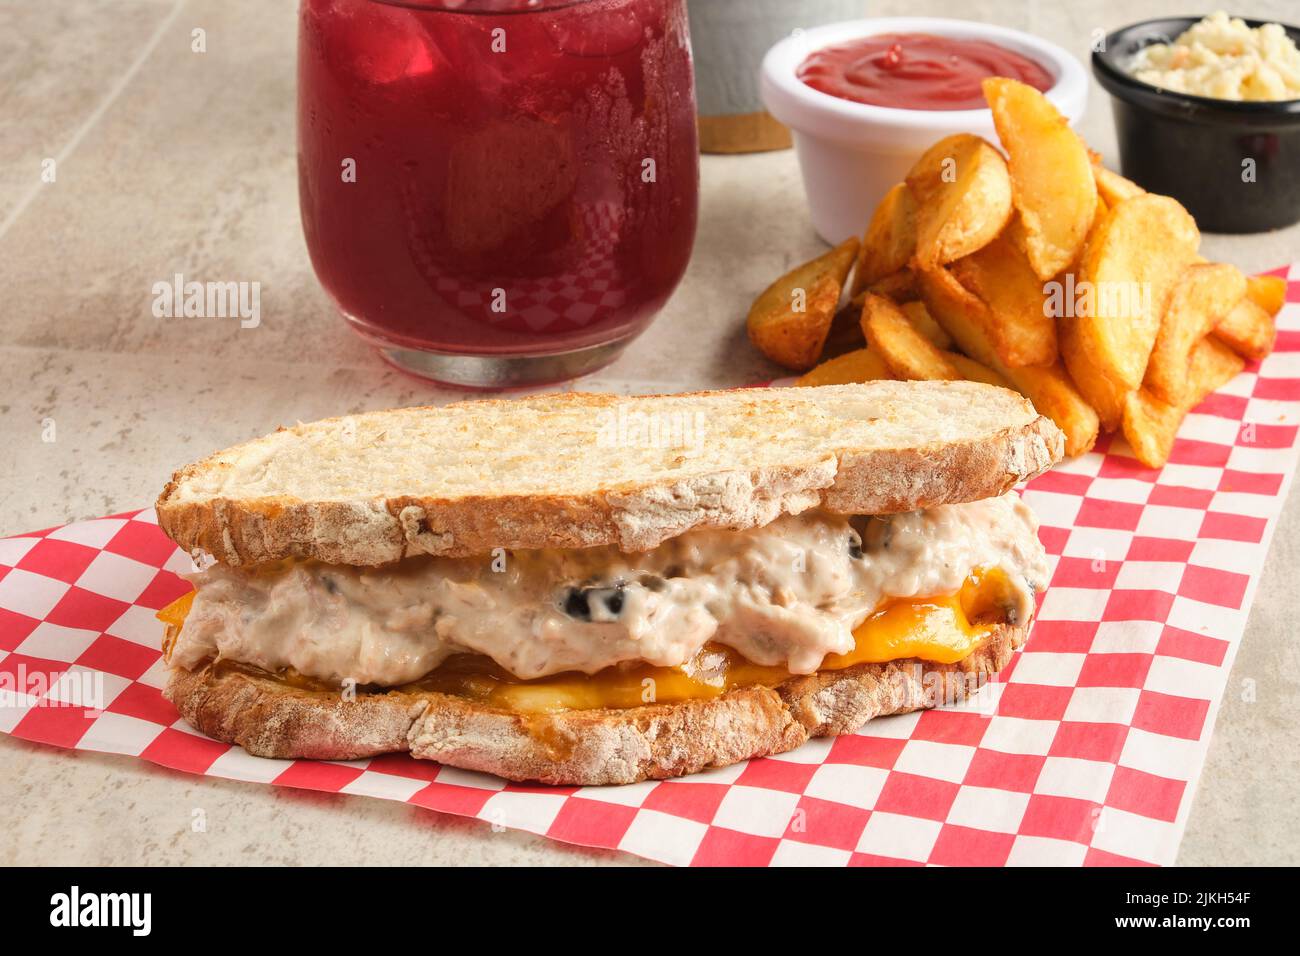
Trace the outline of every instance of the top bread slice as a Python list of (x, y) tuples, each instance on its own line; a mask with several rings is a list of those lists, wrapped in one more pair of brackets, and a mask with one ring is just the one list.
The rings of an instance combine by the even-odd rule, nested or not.
[(917, 382), (882, 381), (859, 385), (735, 390), (635, 397), (574, 393), (375, 412), (302, 424), (227, 449), (177, 471), (156, 503), (161, 527), (182, 547), (237, 567), (294, 556), (348, 565), (380, 565), (416, 554), (463, 556), (504, 549), (573, 548), (612, 545), (628, 552), (646, 550), (694, 528), (746, 529), (816, 506), (843, 514), (885, 514), (989, 498), (1046, 469), (1062, 455), (1063, 435), (1020, 394), (967, 381)]

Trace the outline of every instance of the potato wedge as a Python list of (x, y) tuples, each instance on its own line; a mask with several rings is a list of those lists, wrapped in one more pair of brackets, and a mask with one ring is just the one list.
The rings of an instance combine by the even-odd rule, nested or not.
[(1189, 367), (1187, 399), (1189, 410), (1199, 404), (1212, 392), (1223, 386), (1243, 370), (1245, 366), (1245, 360), (1226, 345), (1211, 336), (1204, 339), (1193, 348)]
[(919, 332), (896, 305), (883, 297), (867, 294), (861, 319), (864, 334), (871, 350), (878, 354), (894, 377), (910, 380), (955, 380), (961, 376), (937, 348)]
[(786, 368), (801, 371), (811, 368), (820, 356), (839, 302), (842, 288), (858, 252), (858, 239), (851, 238), (823, 255), (794, 269), (776, 280), (755, 300), (748, 314), (747, 327), (750, 340), (768, 358)]
[(1271, 353), (1276, 335), (1276, 329), (1272, 317), (1252, 299), (1248, 297), (1243, 299), (1215, 326), (1213, 335), (1238, 354), (1252, 361), (1261, 360)]
[(897, 302), (903, 302), (915, 300), (919, 297), (914, 275), (910, 268), (904, 268), (869, 285), (866, 291), (883, 296)]
[(1005, 378), (1014, 388), (1029, 399), (1040, 413), (1052, 419), (1065, 435), (1066, 455), (1075, 456), (1087, 452), (1095, 443), (1099, 429), (1098, 415), (1075, 387), (1059, 362), (1051, 366), (1011, 369), (1000, 363), (985, 330), (990, 322), (985, 304), (965, 289), (947, 270), (937, 269), (918, 272), (918, 282), (922, 297), (930, 313), (968, 356)]
[(1193, 219), (1179, 203), (1168, 197), (1146, 194), (1118, 202), (1094, 229), (1079, 260), (1073, 298), (1065, 306), (1058, 323), (1059, 346), (1066, 365), (1078, 387), (1109, 429), (1121, 424), (1127, 394), (1141, 386), (1163, 315), (1176, 282), (1195, 256), (1200, 236)]
[(1192, 350), (1246, 294), (1246, 277), (1235, 267), (1221, 262), (1190, 265), (1180, 278), (1166, 308), (1146, 372), (1145, 386), (1152, 394), (1166, 402), (1177, 405), (1185, 401)]
[(1230, 380), (1244, 368), (1244, 360), (1229, 348), (1211, 337), (1201, 339), (1191, 350), (1186, 390), (1182, 401), (1173, 403), (1163, 401), (1145, 387), (1130, 394), (1127, 398), (1123, 420), (1123, 432), (1139, 461), (1148, 467), (1157, 468), (1164, 466), (1171, 454), (1177, 431), (1187, 413), (1212, 392)]
[(916, 249), (916, 200), (905, 183), (899, 183), (890, 189), (875, 211), (862, 240), (854, 273), (850, 294), (854, 297), (873, 284), (903, 270), (911, 259)]
[(1126, 398), (1134, 390), (1114, 375), (1097, 355), (1090, 334), (1079, 316), (1065, 316), (1058, 319), (1058, 342), (1062, 360), (1077, 388), (1097, 413), (1102, 431), (1111, 432), (1121, 426)]
[(783, 367), (794, 370), (805, 370), (814, 365), (822, 352), (840, 295), (840, 287), (833, 277), (823, 276), (813, 281), (801, 305), (767, 313), (751, 314), (748, 325), (749, 336), (754, 345), (767, 357)]
[(1141, 187), (1119, 174), (1104, 167), (1100, 162), (1095, 162), (1092, 168), (1095, 183), (1099, 195), (1107, 205), (1112, 207), (1122, 201), (1146, 193)]
[(959, 133), (941, 139), (932, 144), (914, 163), (905, 177), (905, 183), (918, 206), (934, 203), (940, 192), (956, 182), (958, 169), (956, 162), (957, 154), (968, 155), (977, 151), (979, 144), (989, 145), (985, 140), (973, 134)]
[(929, 313), (965, 354), (984, 365), (997, 369), (1000, 364), (987, 334), (988, 308), (979, 298), (965, 289), (946, 268), (918, 271), (917, 277), (922, 299)]
[(899, 308), (917, 330), (939, 350), (950, 350), (953, 346), (953, 340), (934, 319), (929, 313), (923, 302), (918, 300), (899, 304)]
[(1024, 254), (1008, 237), (1000, 236), (977, 252), (954, 262), (951, 267), (952, 273), (963, 286), (988, 306), (991, 322), (987, 332), (1000, 361), (1008, 367), (1051, 365), (1058, 358), (1055, 320), (1046, 312), (1043, 285)]
[(797, 386), (814, 386), (838, 384), (851, 384), (893, 378), (879, 356), (867, 349), (862, 348), (838, 356), (821, 363), (805, 374), (794, 383)]
[(1029, 263), (1038, 277), (1044, 280), (1054, 277), (1076, 259), (1084, 243), (1096, 211), (1097, 190), (1091, 163), (1084, 143), (1052, 103), (1039, 90), (1014, 80), (996, 77), (983, 80), (982, 89), (992, 111), (995, 128), (1008, 155), (1013, 201), (1023, 223)]
[(955, 352), (943, 352), (944, 356), (956, 369), (963, 379), (1002, 387), (1015, 391), (1014, 386), (1004, 377), (994, 370), (962, 354)]
[(1097, 439), (1100, 429), (1099, 415), (1087, 402), (1071, 379), (1064, 366), (1059, 361), (1053, 365), (1042, 367), (1004, 368), (996, 369), (1011, 382), (1014, 388), (1030, 400), (1038, 411), (1052, 420), (1065, 434), (1065, 453), (1073, 457), (1090, 451)]
[(1284, 305), (1287, 291), (1287, 280), (1279, 276), (1267, 275), (1269, 276), (1252, 276), (1247, 279), (1247, 295), (1271, 317), (1275, 317)]
[(1162, 401), (1144, 387), (1130, 393), (1127, 397), (1122, 419), (1122, 431), (1137, 459), (1146, 467), (1159, 468), (1166, 463), (1171, 453), (1177, 430), (1185, 416), (1186, 411), (1178, 406)]
[(995, 148), (977, 136), (962, 133), (944, 138), (924, 153), (907, 175), (907, 184), (917, 203), (915, 218), (916, 238), (915, 260), (923, 267), (934, 267), (973, 253), (989, 242), (1004, 228), (1012, 213), (1011, 183), (1005, 159)]

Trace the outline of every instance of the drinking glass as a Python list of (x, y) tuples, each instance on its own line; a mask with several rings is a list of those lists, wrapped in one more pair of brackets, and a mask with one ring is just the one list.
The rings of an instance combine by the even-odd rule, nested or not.
[(608, 363), (651, 322), (681, 279), (690, 255), (697, 221), (698, 162), (693, 81), (684, 0), (301, 0), (298, 63), (298, 145), (300, 205), (306, 242), (316, 274), (348, 322), (397, 367), (440, 382), (482, 388), (538, 384), (578, 376)]

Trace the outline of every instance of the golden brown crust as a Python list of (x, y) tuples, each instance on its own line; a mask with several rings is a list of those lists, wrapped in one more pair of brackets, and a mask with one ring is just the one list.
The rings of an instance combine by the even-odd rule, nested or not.
[(433, 692), (362, 694), (347, 702), (339, 693), (296, 689), (267, 675), (209, 665), (193, 672), (174, 668), (165, 692), (190, 724), (217, 740), (239, 744), (255, 755), (282, 758), (355, 759), (393, 751), (510, 779), (572, 785), (622, 784), (678, 776), (794, 749), (812, 737), (852, 733), (873, 717), (904, 713), (962, 699), (987, 677), (1001, 670), (1028, 635), (1028, 625), (1000, 626), (978, 650), (957, 664), (937, 664), (913, 659), (854, 667), (792, 678), (774, 687), (754, 686), (736, 689), (716, 698), (615, 710), (570, 711), (551, 714), (520, 714), (492, 708), (467, 699)]
[(874, 455), (843, 454), (839, 461), (839, 473), (834, 484), (824, 491), (819, 505), (838, 514), (894, 514), (946, 504), (977, 501), (1003, 494), (1022, 481), (1040, 474), (1061, 458), (1063, 447), (1062, 434), (1048, 418), (1040, 417), (1024, 427), (1008, 428), (984, 441), (951, 443), (896, 450), (890, 456), (885, 470)]

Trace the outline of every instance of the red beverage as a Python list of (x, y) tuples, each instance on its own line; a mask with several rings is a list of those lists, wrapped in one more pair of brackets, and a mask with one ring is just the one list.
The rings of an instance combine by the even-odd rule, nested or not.
[(470, 386), (518, 385), (563, 379), (606, 364), (645, 327), (677, 286), (689, 258), (697, 221), (698, 165), (693, 85), (684, 0), (414, 0), (401, 6), (382, 0), (300, 0), (298, 118), (300, 203), (306, 240), (317, 276), (351, 323), (399, 366), (439, 380)]

